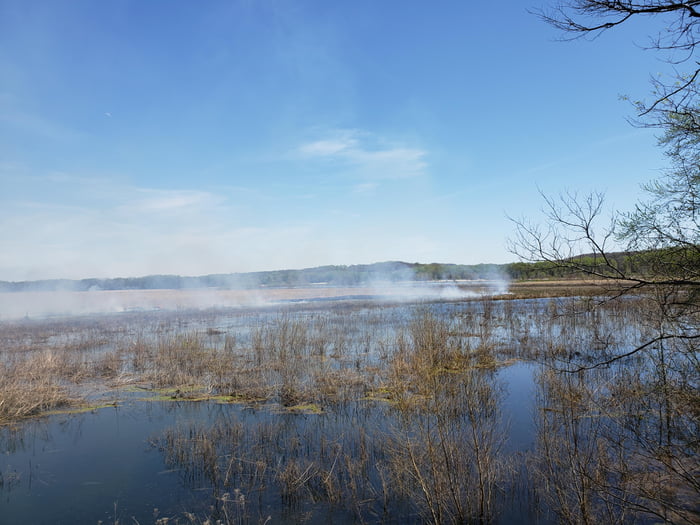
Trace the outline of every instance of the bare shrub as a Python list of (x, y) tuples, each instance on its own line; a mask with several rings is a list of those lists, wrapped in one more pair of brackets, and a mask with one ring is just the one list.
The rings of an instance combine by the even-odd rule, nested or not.
[(425, 398), (424, 403), (414, 405), (403, 414), (400, 427), (392, 434), (389, 448), (390, 468), (396, 488), (404, 498), (417, 503), (418, 511), (431, 523), (460, 523), (493, 520), (497, 484), (504, 474), (504, 465), (500, 453), (504, 440), (504, 436), (499, 406), (500, 400), (500, 389), (486, 371), (472, 369), (463, 373), (434, 376), (431, 386), (432, 395)]

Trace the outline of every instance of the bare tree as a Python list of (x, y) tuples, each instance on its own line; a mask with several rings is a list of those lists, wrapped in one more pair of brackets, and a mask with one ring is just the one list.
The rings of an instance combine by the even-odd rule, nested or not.
[(656, 336), (639, 347), (614, 357), (614, 361), (670, 339), (687, 343), (700, 339), (697, 328), (700, 305), (700, 105), (699, 97), (700, 64), (695, 57), (696, 47), (700, 41), (700, 0), (685, 1), (651, 0), (567, 0), (537, 14), (546, 22), (561, 30), (567, 38), (594, 37), (640, 17), (659, 17), (663, 23), (658, 33), (650, 36), (649, 48), (661, 53), (675, 66), (693, 64), (689, 72), (676, 71), (675, 78), (668, 82), (652, 80), (654, 100), (650, 103), (636, 102), (641, 125), (657, 127), (663, 131), (658, 144), (665, 149), (671, 165), (659, 180), (645, 186), (648, 197), (630, 212), (606, 215), (603, 193), (593, 193), (582, 198), (574, 193), (563, 194), (556, 198), (544, 196), (544, 224), (523, 219), (515, 220), (516, 234), (511, 243), (511, 251), (527, 262), (545, 261), (553, 268), (603, 280), (618, 295), (646, 293), (658, 299), (658, 307), (667, 317)]
[(653, 99), (649, 102), (637, 101), (635, 105), (641, 118), (640, 124), (665, 128), (669, 121), (679, 116), (683, 116), (693, 123), (695, 134), (698, 130), (697, 113), (692, 110), (697, 107), (697, 82), (700, 77), (700, 65), (695, 56), (696, 47), (700, 41), (700, 1), (638, 0), (568, 0), (536, 13), (542, 20), (562, 31), (563, 39), (594, 38), (605, 32), (643, 17), (660, 18), (658, 34), (650, 35), (646, 48), (656, 51), (673, 66), (673, 73), (669, 79), (651, 78)]
[[(549, 363), (548, 390), (555, 388), (559, 400), (562, 386), (575, 395), (578, 403), (569, 420), (548, 415), (542, 422), (547, 437), (554, 433), (563, 438), (557, 442), (545, 438), (538, 465), (549, 475), (557, 475), (562, 482), (580, 482), (575, 492), (546, 492), (560, 518), (573, 523), (599, 522), (601, 509), (612, 509), (604, 521), (624, 520), (628, 512), (645, 514), (672, 523), (696, 523), (700, 515), (696, 502), (700, 500), (700, 446), (697, 437), (700, 426), (700, 358), (700, 134), (700, 66), (694, 53), (700, 38), (700, 0), (681, 2), (654, 0), (570, 0), (537, 14), (570, 38), (593, 37), (640, 17), (657, 17), (663, 21), (658, 34), (651, 36), (649, 48), (663, 54), (675, 68), (672, 80), (652, 80), (652, 102), (637, 102), (638, 125), (656, 127), (662, 131), (659, 141), (670, 162), (660, 179), (643, 187), (648, 197), (629, 212), (607, 213), (601, 192), (581, 197), (572, 192), (553, 197), (544, 196), (543, 221), (515, 220), (516, 232), (510, 250), (527, 262), (545, 261), (550, 268), (598, 279), (606, 301), (641, 295), (647, 298), (643, 321), (650, 336), (632, 348), (621, 348), (590, 363)], [(598, 424), (583, 433), (596, 439), (583, 442), (598, 448), (574, 448), (580, 441), (579, 427), (568, 423), (597, 412)], [(610, 377), (596, 390), (589, 390), (602, 368), (610, 368)]]

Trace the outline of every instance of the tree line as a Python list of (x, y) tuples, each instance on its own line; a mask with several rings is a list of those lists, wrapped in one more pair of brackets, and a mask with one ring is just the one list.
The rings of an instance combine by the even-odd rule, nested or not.
[(198, 276), (164, 275), (102, 279), (94, 278), (75, 280), (61, 279), (9, 282), (0, 280), (0, 292), (53, 291), (142, 290), (155, 289), (194, 289), (207, 288), (230, 289), (246, 289), (262, 287), (317, 286), (356, 286), (387, 282), (421, 282), (441, 280), (512, 280), (582, 279), (598, 276), (612, 276), (615, 270), (631, 276), (649, 277), (655, 274), (659, 261), (675, 260), (677, 266), (697, 256), (696, 252), (687, 251), (677, 252), (674, 260), (661, 250), (641, 252), (626, 252), (608, 253), (605, 260), (596, 254), (582, 255), (568, 259), (500, 264), (479, 264), (471, 265), (440, 263), (411, 263), (394, 261), (357, 265), (331, 265), (312, 268), (243, 273), (213, 274)]

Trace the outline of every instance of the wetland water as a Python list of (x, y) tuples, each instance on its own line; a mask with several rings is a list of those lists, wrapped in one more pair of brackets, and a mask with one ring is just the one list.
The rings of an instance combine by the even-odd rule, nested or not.
[[(196, 452), (187, 458), (191, 464), (184, 464), (169, 456), (165, 437), (181, 430), (188, 438), (194, 428), (211, 434), (220, 433), (221, 427), (240, 428), (252, 442), (258, 434), (274, 433), (274, 451), (256, 453), (259, 444), (249, 443), (248, 455), (219, 435), (223, 469), (238, 454), (243, 461), (269, 460), (275, 467), (287, 454), (298, 455), (297, 447), (304, 446), (311, 462), (318, 457), (321, 441), (334, 445), (348, 439), (347, 435), (362, 427), (367, 429), (367, 434), (389, 432), (398, 425), (386, 407), (370, 402), (350, 403), (341, 410), (319, 414), (288, 413), (270, 407), (214, 402), (165, 401), (155, 402), (131, 400), (122, 396), (121, 404), (82, 414), (56, 415), (23, 424), (21, 428), (2, 430), (2, 487), (0, 491), (0, 523), (113, 523), (116, 516), (121, 522), (155, 523), (158, 517), (179, 517), (183, 523), (187, 511), (202, 516), (213, 514), (211, 507), (223, 493), (217, 493), (217, 475), (206, 471), (204, 454), (198, 458)], [(274, 483), (274, 473), (269, 486), (262, 482), (245, 493), (246, 506), (233, 504), (235, 521), (258, 522), (259, 518), (273, 517), (272, 522), (296, 523), (308, 516), (310, 523), (354, 523), (356, 516), (351, 510), (321, 502), (290, 501)], [(508, 408), (504, 413), (511, 416), (510, 433), (504, 454), (525, 453), (534, 443), (531, 366), (516, 364), (498, 373), (511, 386), (504, 401)], [(414, 510), (403, 508), (394, 518), (390, 508), (384, 516), (376, 516), (376, 521), (399, 523), (421, 520)], [(532, 519), (504, 506), (507, 517), (502, 523), (530, 523)], [(237, 487), (232, 486), (227, 489), (234, 493)]]
[[(623, 407), (609, 406), (622, 387), (646, 370), (641, 358), (625, 368), (612, 366), (576, 374), (555, 372), (557, 368), (587, 363), (635, 344), (645, 336), (644, 305), (629, 301), (588, 310), (585, 299), (517, 300), (404, 298), (403, 303), (351, 300), (342, 299), (202, 310), (155, 311), (0, 322), (3, 369), (19, 375), (25, 365), (47, 373), (52, 385), (84, 405), (108, 405), (81, 413), (68, 412), (11, 422), (0, 428), (0, 523), (204, 523), (207, 519), (227, 523), (403, 523), (442, 522), (541, 523), (576, 522), (576, 512), (612, 517), (618, 522), (654, 522), (654, 517), (622, 507), (609, 482), (624, 473), (629, 477), (641, 473), (632, 444), (619, 465), (616, 444), (635, 436), (618, 415)], [(643, 503), (649, 488), (624, 486), (631, 507)], [(680, 490), (673, 504), (694, 510), (686, 489)], [(609, 478), (599, 487), (589, 481), (604, 470)], [(568, 486), (571, 498), (556, 491)]]

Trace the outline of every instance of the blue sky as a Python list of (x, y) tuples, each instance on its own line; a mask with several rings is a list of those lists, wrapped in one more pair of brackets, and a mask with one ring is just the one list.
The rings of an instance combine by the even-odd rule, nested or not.
[(640, 196), (639, 184), (657, 177), (666, 163), (652, 130), (630, 127), (633, 107), (618, 96), (648, 97), (650, 75), (669, 72), (669, 66), (644, 48), (661, 21), (639, 21), (590, 41), (559, 42), (557, 32), (526, 11), (547, 5), (538, 1), (471, 2), (365, 1), (278, 1), (0, 0), (0, 280), (132, 276), (156, 273), (201, 274), (402, 260), (411, 262), (500, 263), (516, 260), (506, 247), (514, 228), (507, 217), (536, 217), (542, 202), (537, 192), (605, 190), (610, 208), (629, 210)]

